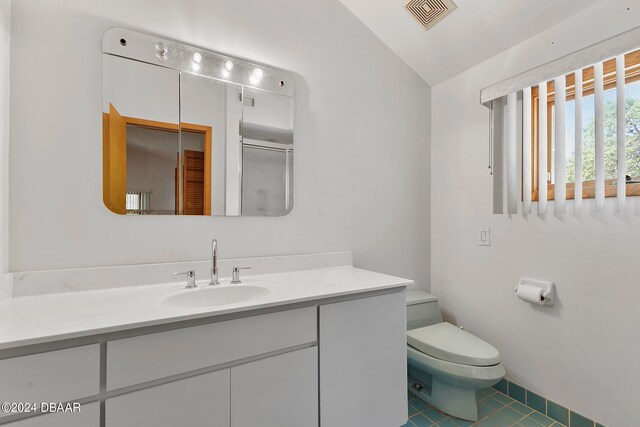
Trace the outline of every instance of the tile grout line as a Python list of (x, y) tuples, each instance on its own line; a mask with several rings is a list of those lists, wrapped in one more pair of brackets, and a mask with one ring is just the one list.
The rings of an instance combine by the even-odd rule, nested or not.
[[(534, 412), (544, 416), (549, 419), (553, 421), (553, 423), (546, 427), (553, 427), (553, 425), (558, 424), (564, 427), (570, 427), (567, 425), (565, 426), (565, 425), (554, 419), (548, 416), (546, 413), (542, 413), (536, 410), (528, 405), (518, 401), (514, 399), (510, 396), (506, 396), (514, 400), (514, 402), (517, 402), (522, 404), (528, 408), (532, 410), (532, 412), (527, 415), (528, 418), (530, 414)], [(545, 412), (547, 411), (547, 399), (545, 399)], [(505, 394), (499, 391), (497, 390), (496, 389), (496, 393)], [(527, 396), (525, 391), (525, 399), (527, 402)], [(540, 425), (540, 427), (544, 427), (546, 426)], [(536, 422), (537, 424), (537, 421), (533, 421)]]
[[(499, 413), (509, 407), (522, 416), (512, 421), (509, 425), (514, 426), (526, 419), (529, 419), (540, 427), (569, 427), (555, 420), (527, 405), (505, 394), (498, 390), (491, 388), (488, 394), (478, 399), (478, 403), (485, 401), (499, 394), (509, 399), (510, 403), (504, 404), (500, 400), (495, 399), (501, 406), (496, 409), (490, 406), (491, 412), (469, 426), (477, 426), (482, 422), (491, 419), (491, 417)], [(433, 409), (445, 417), (437, 422), (426, 414), (424, 410), (420, 410), (415, 406), (412, 407), (416, 412), (412, 415), (408, 417), (408, 424), (411, 420), (411, 425), (417, 425), (412, 420), (416, 415), (420, 415), (430, 422), (433, 427), (442, 427), (443, 423), (450, 419), (455, 422), (457, 418), (446, 414), (431, 405), (412, 395), (408, 395), (410, 406), (412, 401), (419, 401), (427, 406), (427, 409)], [(541, 424), (536, 420), (531, 419), (532, 413), (536, 413), (549, 419), (552, 423), (547, 426)], [(525, 406), (531, 412), (524, 414), (514, 408), (516, 402), (521, 405)], [(545, 410), (547, 409), (545, 398)], [(527, 400), (525, 393), (525, 402)]]
[[(535, 393), (530, 390), (507, 379), (503, 379), (505, 386), (504, 386), (506, 393), (493, 386), (491, 387), (494, 391), (502, 394), (517, 401), (519, 401), (510, 396), (512, 385), (514, 385), (524, 390), (524, 398), (525, 402), (523, 404), (528, 407), (552, 420), (554, 424), (560, 427), (570, 427), (572, 418), (574, 414), (585, 419), (590, 422), (589, 427), (605, 426), (597, 421), (571, 409), (542, 395)], [(549, 415), (549, 404), (550, 402), (566, 411), (567, 424), (565, 424)], [(544, 401), (544, 412), (541, 412), (529, 405), (529, 394), (532, 393)]]

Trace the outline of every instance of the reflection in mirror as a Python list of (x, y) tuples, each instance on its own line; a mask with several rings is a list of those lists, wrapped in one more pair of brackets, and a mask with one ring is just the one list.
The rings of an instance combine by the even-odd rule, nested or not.
[(179, 95), (179, 72), (104, 54), (103, 143), (103, 197), (105, 205), (113, 212), (121, 214), (176, 214), (180, 212), (180, 186), (176, 184), (181, 173), (179, 159), (180, 148), (179, 125), (179, 108), (175, 100)]
[[(186, 166), (188, 179), (184, 181), (185, 214), (224, 215), (239, 215), (239, 149), (240, 139), (239, 130), (242, 117), (242, 105), (241, 100), (242, 86), (187, 72), (181, 72), (181, 134), (184, 145), (187, 129), (202, 129), (206, 134), (206, 142), (201, 161), (192, 160)], [(203, 212), (187, 209), (203, 200), (204, 206)]]
[(170, 132), (137, 125), (127, 125), (126, 132), (127, 137), (126, 152), (126, 211), (130, 214), (174, 214), (176, 209), (175, 178), (175, 172), (179, 148), (178, 133)]
[(293, 101), (290, 97), (249, 88), (244, 88), (242, 139), (243, 143), (242, 158), (242, 214), (254, 216), (282, 216), (292, 209), (293, 180)]
[(112, 212), (129, 215), (168, 215), (275, 216), (286, 215), (293, 207), (293, 81), (288, 75), (280, 71), (179, 43), (118, 28), (106, 31), (103, 41), (103, 201)]

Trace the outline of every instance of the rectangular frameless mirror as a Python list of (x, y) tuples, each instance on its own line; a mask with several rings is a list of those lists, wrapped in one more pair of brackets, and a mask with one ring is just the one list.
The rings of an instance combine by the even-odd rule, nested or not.
[(279, 71), (175, 42), (119, 28), (112, 28), (105, 33), (103, 44), (103, 201), (112, 212), (129, 215), (209, 215), (232, 216), (285, 216), (293, 207), (293, 82), (289, 76)]

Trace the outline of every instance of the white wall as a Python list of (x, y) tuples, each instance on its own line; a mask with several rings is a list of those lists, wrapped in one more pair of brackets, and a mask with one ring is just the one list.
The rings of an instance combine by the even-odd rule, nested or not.
[[(544, 220), (533, 214), (527, 218), (492, 215), (492, 187), (487, 168), (489, 111), (479, 103), (480, 89), (496, 82), (634, 27), (639, 22), (640, 8), (625, 9), (639, 2), (611, 0), (603, 3), (433, 88), (432, 95), (432, 256), (432, 292), (438, 296), (447, 317), (495, 345), (501, 352), (509, 378), (547, 397), (610, 426), (637, 425), (637, 386), (639, 378), (636, 363), (640, 356), (638, 305), (640, 301), (638, 258), (640, 254), (640, 203), (636, 200), (630, 218), (613, 215), (615, 200), (607, 200), (607, 216), (594, 218), (592, 201), (585, 202), (586, 214), (580, 220), (571, 213), (561, 220), (551, 214)], [(559, 302), (555, 308), (534, 307), (516, 298), (513, 288), (521, 276), (551, 280), (557, 284)], [(492, 247), (478, 247), (479, 226), (491, 226)]]
[[(210, 238), (218, 237), (222, 257), (353, 250), (357, 266), (416, 279), (424, 288), (429, 286), (429, 87), (337, 0), (258, 0), (240, 5), (229, 0), (188, 0), (177, 2), (111, 0), (81, 1), (20, 0), (13, 3), (11, 138), (12, 191), (11, 218), (12, 237), (10, 266), (12, 271), (201, 259), (209, 257)], [(276, 66), (293, 73), (296, 87), (295, 124), (296, 128), (295, 207), (290, 215), (279, 218), (124, 217), (112, 214), (102, 205), (101, 88), (101, 41), (104, 30), (115, 25), (141, 30)]]
[(0, 0), (0, 275), (9, 271), (9, 150), (9, 94), (10, 90), (9, 81), (9, 74), (11, 15), (11, 0)]

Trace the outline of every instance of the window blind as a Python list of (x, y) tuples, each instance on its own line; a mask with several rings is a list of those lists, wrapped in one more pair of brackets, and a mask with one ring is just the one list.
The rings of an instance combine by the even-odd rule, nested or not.
[(618, 55), (616, 58), (616, 137), (617, 163), (617, 207), (618, 211), (624, 210), (626, 195), (626, 176), (627, 172), (626, 167), (626, 117), (625, 84), (626, 80), (625, 71), (625, 55)]
[(526, 215), (531, 212), (531, 205), (532, 199), (531, 195), (532, 189), (532, 182), (531, 178), (532, 170), (532, 158), (531, 154), (532, 146), (532, 126), (531, 119), (532, 115), (531, 94), (531, 87), (524, 88), (522, 97), (523, 105), (522, 109), (523, 111), (522, 154), (522, 170), (523, 184), (522, 188), (523, 194), (523, 213)]
[(554, 79), (555, 103), (555, 130), (554, 134), (555, 138), (555, 148), (554, 152), (555, 156), (555, 169), (554, 173), (555, 179), (554, 193), (555, 199), (555, 213), (564, 213), (566, 210), (566, 78), (564, 75)]
[[(590, 194), (595, 200), (595, 212), (605, 212), (605, 190), (615, 188), (618, 212), (625, 210), (626, 192), (626, 104), (625, 89), (626, 81), (625, 54), (593, 64), (586, 64), (568, 75), (564, 74), (512, 92), (491, 101), (491, 137), (492, 171), (494, 182), (493, 212), (499, 214), (516, 214), (520, 209), (524, 216), (532, 213), (535, 200), (531, 196), (537, 195), (537, 214), (546, 215), (549, 203), (552, 199), (554, 215), (566, 214), (568, 198), (573, 198), (574, 212), (580, 213), (587, 180)], [(605, 164), (605, 149), (611, 154), (611, 142), (605, 148), (605, 76), (607, 80), (607, 89), (612, 90), (612, 64), (608, 63), (608, 77), (604, 72), (604, 63), (615, 59), (615, 165)], [(583, 144), (592, 144), (591, 150), (589, 179), (585, 179), (585, 164)], [(585, 140), (585, 116), (594, 122), (589, 141)], [(569, 161), (573, 162), (572, 175), (568, 181), (567, 168)], [(608, 128), (607, 141), (612, 141), (612, 128)], [(585, 92), (585, 75), (589, 76), (587, 81), (590, 92)], [(615, 179), (606, 179), (611, 173), (615, 166)], [(591, 84), (593, 88), (593, 100), (586, 101), (586, 96), (591, 96)], [(569, 101), (574, 117), (569, 117)], [(566, 154), (572, 152), (574, 157), (569, 159)], [(606, 162), (611, 163), (611, 157), (608, 153)], [(567, 188), (573, 188), (572, 194), (568, 194)], [(537, 101), (533, 96), (537, 91)], [(521, 174), (518, 165), (522, 165)]]
[(547, 157), (547, 98), (547, 83), (538, 84), (539, 95), (538, 102), (538, 120), (539, 124), (538, 129), (538, 201), (538, 213), (545, 214), (547, 210), (547, 176), (548, 174), (546, 166), (548, 164)]
[(542, 81), (551, 79), (557, 76), (564, 75), (573, 71), (636, 49), (640, 46), (640, 26), (615, 36), (532, 69), (521, 73), (481, 90), (480, 97), (480, 102), (490, 108), (491, 101), (502, 97), (528, 86), (534, 86)]
[(517, 205), (520, 192), (517, 176), (517, 155), (518, 151), (517, 142), (517, 93), (513, 92), (507, 96), (507, 159), (507, 212), (510, 214), (517, 214)]
[(604, 212), (604, 186), (605, 182), (604, 155), (604, 130), (603, 81), (603, 65), (601, 62), (594, 65), (594, 88), (595, 130), (595, 190), (596, 212)]
[(575, 165), (574, 206), (576, 213), (580, 213), (582, 206), (582, 198), (583, 194), (582, 190), (583, 170), (583, 156), (582, 152), (583, 140), (583, 82), (583, 72), (580, 70), (574, 73), (575, 99), (575, 111), (574, 134)]

